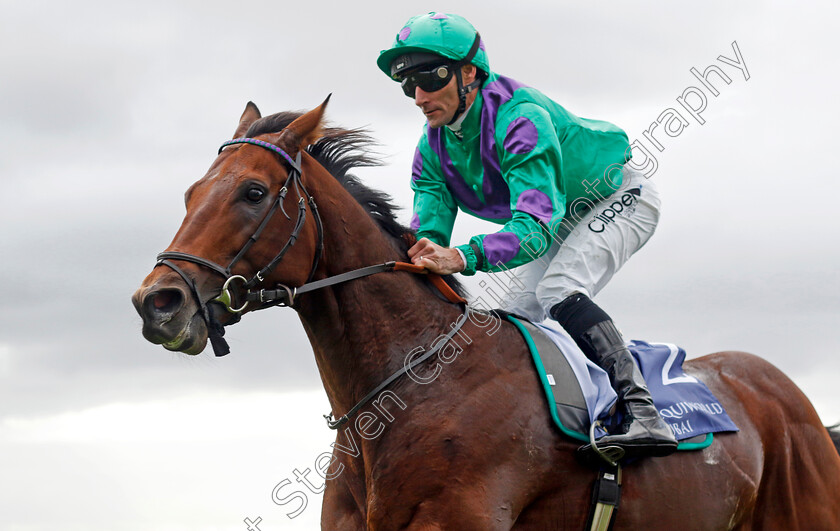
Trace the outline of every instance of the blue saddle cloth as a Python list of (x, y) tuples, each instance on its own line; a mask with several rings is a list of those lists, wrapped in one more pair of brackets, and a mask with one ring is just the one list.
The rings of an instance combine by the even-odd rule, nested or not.
[[(520, 330), (529, 346), (538, 373), (540, 377), (554, 422), (567, 435), (581, 441), (589, 441), (589, 425), (596, 420), (601, 420), (608, 426), (615, 424), (621, 420), (611, 414), (617, 398), (605, 371), (586, 358), (578, 346), (567, 334), (540, 324), (536, 324), (508, 315), (508, 319)], [(739, 430), (722, 406), (704, 383), (684, 372), (682, 366), (686, 356), (685, 351), (675, 345), (634, 340), (627, 346), (637, 361), (657, 408), (680, 442), (679, 449), (688, 450), (703, 448), (711, 444), (713, 433)]]

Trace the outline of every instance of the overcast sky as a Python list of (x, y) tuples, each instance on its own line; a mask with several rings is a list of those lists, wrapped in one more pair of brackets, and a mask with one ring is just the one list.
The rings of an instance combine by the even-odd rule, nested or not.
[[(721, 350), (746, 350), (777, 364), (808, 394), (826, 423), (840, 422), (838, 334), (840, 227), (834, 198), (837, 106), (836, 3), (708, 2), (701, 5), (667, 2), (597, 3), (463, 1), (435, 5), (416, 2), (219, 2), (215, 1), (51, 2), (0, 0), (0, 323), (0, 530), (92, 529), (171, 530), (247, 529), (242, 519), (261, 517), (260, 529), (312, 529), (320, 511), (317, 495), (299, 518), (290, 521), (271, 499), (272, 487), (328, 450), (333, 436), (319, 417), (329, 409), (306, 337), (293, 310), (279, 309), (251, 315), (227, 332), (233, 354), (216, 360), (209, 351), (192, 359), (147, 343), (129, 298), (174, 235), (184, 215), (183, 191), (204, 174), (221, 142), (229, 138), (247, 101), (253, 100), (264, 113), (313, 108), (332, 92), (327, 118), (346, 127), (367, 126), (377, 139), (387, 166), (357, 172), (367, 184), (391, 193), (410, 220), (409, 168), (423, 116), (375, 66), (375, 60), (410, 16), (436, 9), (465, 15), (482, 33), (492, 69), (540, 89), (578, 115), (612, 121), (653, 150), (643, 132), (668, 109), (680, 110), (689, 123), (677, 137), (654, 132), (662, 147), (654, 177), (663, 196), (663, 215), (657, 233), (596, 299), (630, 338), (678, 343), (693, 357)], [(700, 125), (676, 101), (691, 86), (705, 91), (707, 102)], [(713, 97), (689, 71), (716, 64), (731, 78), (730, 85), (713, 78), (720, 95)], [(489, 228), (460, 216), (454, 242)], [(735, 58), (735, 41), (750, 76), (717, 57)]]

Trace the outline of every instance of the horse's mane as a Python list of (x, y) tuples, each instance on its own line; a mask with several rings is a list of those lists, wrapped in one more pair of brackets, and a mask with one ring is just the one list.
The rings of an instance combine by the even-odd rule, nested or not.
[[(328, 171), (373, 218), (384, 233), (392, 237), (400, 250), (406, 252), (414, 238), (406, 239), (405, 234), (414, 235), (414, 231), (398, 222), (395, 212), (398, 208), (389, 195), (381, 191), (370, 188), (349, 172), (354, 168), (378, 166), (382, 163), (373, 155), (372, 148), (376, 143), (364, 129), (347, 129), (327, 127), (322, 129), (323, 136), (315, 143), (305, 150)], [(260, 118), (250, 126), (245, 136), (251, 138), (264, 134), (280, 132), (303, 113), (287, 111)], [(442, 277), (461, 297), (465, 295), (464, 289), (452, 275)]]

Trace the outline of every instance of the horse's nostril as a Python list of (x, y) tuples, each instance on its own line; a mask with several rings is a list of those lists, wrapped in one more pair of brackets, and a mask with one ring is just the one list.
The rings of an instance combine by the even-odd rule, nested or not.
[(170, 313), (180, 308), (183, 299), (181, 293), (177, 290), (169, 289), (165, 289), (151, 294), (150, 293), (149, 298), (155, 312), (162, 313)]
[(171, 301), (173, 297), (171, 292), (166, 292), (162, 293), (155, 294), (153, 298), (153, 303), (156, 309), (161, 309), (168, 305)]

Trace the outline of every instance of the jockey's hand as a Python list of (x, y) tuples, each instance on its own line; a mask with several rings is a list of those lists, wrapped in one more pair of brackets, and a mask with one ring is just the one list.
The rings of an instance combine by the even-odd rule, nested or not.
[(461, 258), (457, 250), (438, 245), (426, 238), (422, 238), (409, 249), (407, 253), (413, 264), (424, 267), (431, 272), (442, 275), (452, 274), (463, 271), (466, 265)]

